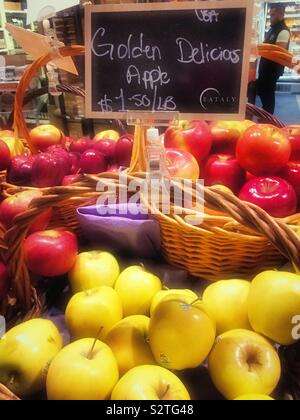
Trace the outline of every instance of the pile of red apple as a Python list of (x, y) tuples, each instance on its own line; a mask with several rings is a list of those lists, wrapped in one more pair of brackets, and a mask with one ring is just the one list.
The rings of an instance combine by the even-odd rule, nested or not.
[(133, 139), (131, 135), (120, 136), (116, 131), (109, 130), (96, 135), (94, 139), (84, 137), (79, 139), (66, 138), (58, 128), (50, 125), (45, 125), (34, 128), (30, 133), (31, 144), (38, 153), (32, 154), (23, 154), (11, 152), (6, 144), (7, 140), (14, 136), (14, 133), (8, 131), (0, 132), (0, 170), (7, 170), (7, 180), (12, 184), (20, 186), (30, 186), (39, 188), (65, 185), (69, 185), (76, 180), (79, 173), (96, 174), (108, 171), (116, 171), (121, 167), (129, 167), (133, 144)]
[(169, 127), (165, 134), (165, 147), (175, 147), (192, 153), (199, 163), (201, 170), (201, 176), (204, 180), (206, 186), (221, 185), (228, 187), (231, 191), (245, 201), (258, 205), (274, 217), (283, 218), (296, 213), (300, 205), (300, 126), (295, 125), (280, 129), (268, 124), (256, 124), (248, 120), (240, 122), (236, 121), (219, 121), (208, 124), (202, 121), (181, 122), (179, 127)]

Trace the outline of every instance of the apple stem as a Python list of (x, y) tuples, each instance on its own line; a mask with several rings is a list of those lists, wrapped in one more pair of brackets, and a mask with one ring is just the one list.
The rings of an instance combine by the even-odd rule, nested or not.
[(191, 306), (192, 306), (198, 302), (202, 300), (199, 298), (197, 298), (197, 299), (193, 301), (190, 305)]
[(142, 263), (138, 264), (141, 266), (144, 271), (145, 271), (145, 265)]
[(16, 375), (12, 375), (10, 379), (9, 384), (12, 385), (14, 384), (16, 379)]
[(95, 338), (92, 346), (87, 356), (88, 361), (89, 360), (92, 360), (93, 352), (95, 348), (97, 342), (102, 331), (104, 327), (102, 325), (98, 332), (96, 338)]

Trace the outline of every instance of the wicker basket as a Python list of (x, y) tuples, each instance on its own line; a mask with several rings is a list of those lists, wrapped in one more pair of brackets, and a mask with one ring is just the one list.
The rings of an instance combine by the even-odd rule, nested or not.
[[(189, 217), (200, 214), (182, 208), (182, 216), (176, 215), (173, 207), (169, 215), (165, 215), (158, 209), (152, 209), (153, 215), (160, 223), (162, 236), (162, 252), (169, 263), (185, 268), (192, 274), (202, 279), (213, 280), (235, 276), (248, 278), (261, 269), (278, 267), (286, 260), (292, 261), (296, 267), (300, 264), (300, 239), (295, 232), (300, 222), (300, 214), (281, 220), (275, 220), (260, 208), (243, 202), (233, 195), (212, 187), (204, 189), (206, 211), (203, 215), (204, 223), (197, 227), (189, 224)], [(69, 187), (42, 188), (43, 196), (33, 201), (31, 209), (16, 218), (14, 227), (3, 234), (1, 246), (10, 271), (12, 282), (11, 292), (1, 311), (9, 318), (20, 314), (20, 318), (30, 318), (40, 313), (45, 302), (35, 289), (23, 259), (23, 241), (34, 218), (50, 206), (62, 216), (56, 218), (54, 227), (62, 226), (80, 233), (75, 213), (75, 208), (91, 200), (95, 201), (99, 193), (96, 192), (96, 184), (100, 181), (106, 186), (113, 182), (118, 188), (127, 189), (127, 185), (121, 185), (117, 174), (107, 174), (83, 176), (77, 183)], [(31, 148), (29, 133), (22, 112), (22, 106), (27, 88), (32, 77), (39, 68), (51, 60), (51, 56), (47, 55), (34, 62), (26, 71), (21, 81), (17, 92), (14, 113), (14, 123), (16, 134), (22, 133)], [(145, 137), (146, 127), (136, 127), (134, 149), (128, 179), (141, 180), (145, 178), (146, 162), (146, 144)], [(266, 121), (281, 127), (282, 123), (263, 111), (249, 105), (248, 112)], [(84, 54), (84, 46), (62, 47), (59, 52), (64, 56)], [(16, 193), (21, 189), (3, 182), (2, 187), (7, 195)], [(195, 194), (195, 188), (190, 188), (191, 199)], [(222, 211), (221, 215), (213, 211)]]

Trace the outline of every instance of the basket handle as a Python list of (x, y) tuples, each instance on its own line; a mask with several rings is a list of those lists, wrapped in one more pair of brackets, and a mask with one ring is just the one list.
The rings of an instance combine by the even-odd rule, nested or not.
[[(29, 131), (26, 124), (23, 114), (22, 109), (26, 93), (32, 79), (40, 69), (48, 63), (53, 59), (51, 52), (34, 61), (31, 65), (27, 67), (21, 79), (16, 92), (14, 106), (14, 131), (17, 138), (21, 132), (25, 139), (29, 147), (33, 153), (38, 152), (34, 146), (31, 142)], [(60, 55), (64, 57), (71, 56), (77, 56), (84, 55), (85, 51), (85, 46), (78, 46), (63, 47), (59, 49)]]
[[(67, 93), (84, 98), (86, 95), (84, 89), (76, 86), (61, 84), (57, 86), (57, 90), (62, 93)], [(44, 86), (44, 87), (28, 92), (26, 96), (24, 97), (23, 106), (30, 102), (34, 99), (38, 97), (43, 95), (48, 94), (48, 86)], [(127, 132), (121, 120), (114, 120), (117, 130), (123, 134)], [(6, 124), (7, 128), (9, 129), (13, 127), (14, 121), (14, 110), (10, 115)]]
[[(247, 227), (253, 231), (259, 233), (268, 239), (272, 244), (280, 253), (294, 264), (296, 268), (300, 267), (300, 236), (289, 226), (289, 222), (292, 225), (297, 218), (295, 214), (289, 218), (283, 219), (276, 219), (271, 216), (263, 209), (251, 203), (245, 202), (241, 200), (233, 194), (221, 190), (215, 187), (204, 187), (204, 203), (215, 210), (220, 210), (231, 216), (239, 224)], [(195, 189), (190, 189), (189, 193), (191, 198), (196, 199), (196, 194)], [(172, 182), (175, 186), (177, 182)], [(160, 211), (160, 216), (164, 217)], [(183, 223), (188, 225), (183, 219)], [(298, 219), (300, 222), (300, 213)], [(178, 189), (181, 187), (177, 185)]]

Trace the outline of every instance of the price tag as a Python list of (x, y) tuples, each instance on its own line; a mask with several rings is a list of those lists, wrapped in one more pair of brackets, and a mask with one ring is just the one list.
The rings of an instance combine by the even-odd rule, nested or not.
[(252, 0), (223, 1), (174, 2), (139, 4), (86, 6), (85, 24), (86, 60), (86, 117), (91, 118), (116, 118), (125, 119), (129, 112), (133, 112), (137, 115), (148, 112), (149, 119), (156, 113), (164, 114), (169, 121), (169, 114), (176, 111), (182, 119), (244, 119), (245, 115), (251, 40), (252, 12)]

